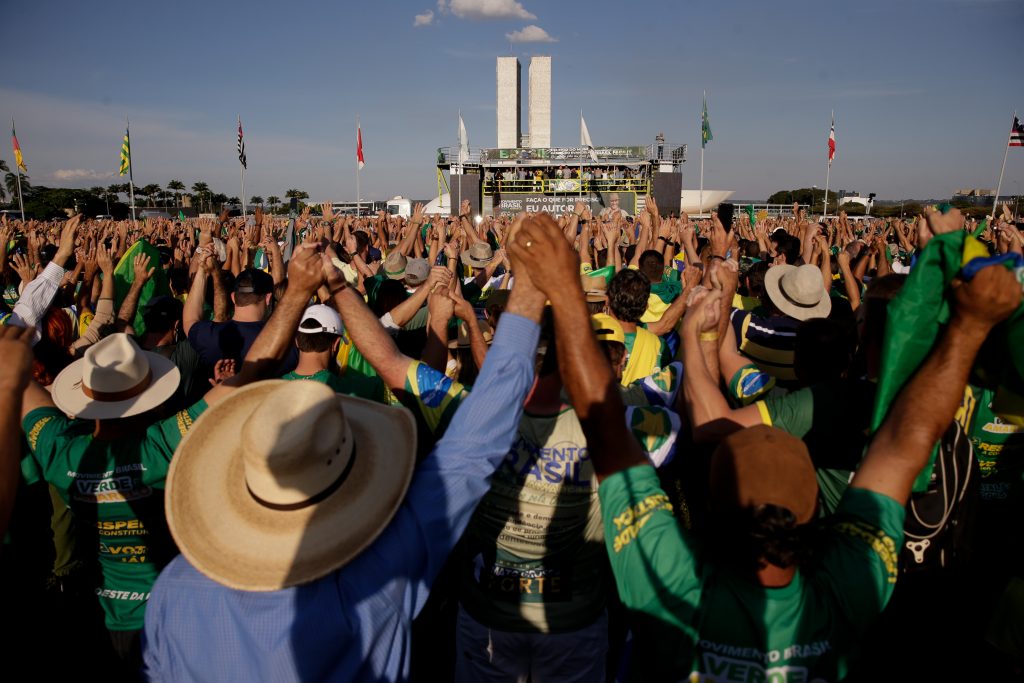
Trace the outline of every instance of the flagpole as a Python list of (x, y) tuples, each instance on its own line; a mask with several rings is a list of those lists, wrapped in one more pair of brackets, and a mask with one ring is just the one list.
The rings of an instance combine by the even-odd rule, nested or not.
[[(1004, 156), (998, 181), (995, 196), (993, 200), (992, 213), (990, 217), (993, 221), (996, 213), (999, 195), (1003, 179), (1009, 146), (1009, 139), (1004, 149)], [(1013, 131), (1013, 122), (1017, 121), (1016, 111), (1014, 111), (1013, 118), (1011, 122), (1011, 136)]]
[(356, 170), (357, 200), (357, 219), (361, 214), (361, 205), (360, 182), (360, 172), (358, 154), (359, 137), (361, 136), (360, 121), (358, 114), (357, 116), (357, 147)]
[(699, 204), (698, 215), (703, 215), (703, 189), (704, 167), (704, 151), (705, 147), (704, 134), (704, 128), (706, 116), (706, 90), (703, 90), (703, 97), (702, 121), (701, 134), (702, 141), (701, 152), (699, 198)]
[(579, 185), (579, 197), (582, 198), (583, 180), (583, 135), (582, 137), (584, 119), (583, 118), (583, 111), (581, 107), (580, 116), (580, 129), (581, 133), (580, 148), (580, 162)]
[[(240, 156), (240, 167), (241, 189), (242, 218), (245, 219), (246, 215), (246, 202), (244, 184), (245, 167)], [(240, 114), (239, 114), (237, 119), (239, 132), (241, 133)]]
[(21, 177), (20, 169), (16, 162), (17, 180), (18, 195), (19, 201), (19, 206), (21, 217), (22, 222), (26, 221), (25, 220), (25, 216), (23, 203), (22, 190), (20, 179)]
[[(831, 163), (832, 162), (831, 155), (831, 150), (828, 155), (826, 179), (823, 208), (822, 216), (823, 220), (827, 215), (828, 191), (829, 187)], [(830, 137), (834, 128), (834, 110), (832, 110), (831, 120)]]
[[(18, 163), (18, 158), (15, 158), (15, 162), (17, 177), (17, 183), (20, 213), (22, 222), (26, 221), (25, 220), (22, 193), (20, 178), (21, 176), (20, 166)], [(15, 126), (13, 116), (12, 119), (12, 140), (15, 139)], [(20, 151), (20, 144), (18, 148)]]
[(130, 199), (133, 225), (137, 228), (137, 222), (133, 178), (133, 162), (130, 141), (130, 121), (126, 115), (126, 137), (128, 140), (128, 162), (130, 193)]

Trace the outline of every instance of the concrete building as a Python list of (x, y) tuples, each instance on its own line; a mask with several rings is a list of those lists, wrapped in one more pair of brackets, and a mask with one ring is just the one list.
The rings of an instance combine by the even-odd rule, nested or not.
[(497, 148), (515, 148), (519, 146), (521, 134), (521, 67), (517, 57), (498, 57), (496, 71), (497, 93)]
[(535, 56), (531, 58), (529, 69), (529, 107), (528, 120), (530, 147), (537, 148), (551, 148), (551, 56)]

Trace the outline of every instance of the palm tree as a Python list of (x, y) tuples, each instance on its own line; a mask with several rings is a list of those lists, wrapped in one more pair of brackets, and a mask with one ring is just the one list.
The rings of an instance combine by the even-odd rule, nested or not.
[(285, 194), (285, 198), (295, 198), (301, 201), (304, 199), (309, 198), (309, 194), (306, 192), (299, 189), (288, 189)]
[(155, 207), (155, 203), (162, 189), (158, 184), (147, 184), (140, 190), (138, 189), (135, 191), (140, 192), (149, 198), (151, 207)]
[(215, 205), (219, 207), (223, 211), (223, 206), (228, 200), (228, 196), (224, 194), (220, 193), (213, 193), (210, 197), (210, 201)]
[[(9, 172), (9, 169), (5, 162), (0, 158), (0, 172)], [(0, 186), (0, 202), (4, 202), (6, 198), (6, 194), (3, 186)]]
[(204, 198), (208, 196), (210, 192), (208, 184), (204, 182), (197, 182), (192, 185), (192, 190), (196, 195), (201, 205)]
[(262, 208), (264, 201), (263, 197), (255, 195), (250, 198), (250, 204), (254, 206), (259, 206)]
[[(18, 197), (18, 175), (7, 170), (4, 177), (4, 184), (8, 193), (11, 197), (12, 201)], [(20, 177), (20, 181), (22, 196), (31, 189), (30, 178), (23, 173)]]
[(272, 195), (267, 197), (267, 201), (271, 206), (271, 212), (274, 213), (279, 202), (280, 202), (280, 198), (276, 196)]
[(173, 179), (167, 183), (167, 189), (173, 191), (177, 207), (180, 208), (180, 196), (179, 192), (184, 191), (187, 187), (179, 180)]

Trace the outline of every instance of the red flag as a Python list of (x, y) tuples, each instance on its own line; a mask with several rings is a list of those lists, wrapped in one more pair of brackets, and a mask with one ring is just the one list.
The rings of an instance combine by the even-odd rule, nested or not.
[(836, 147), (835, 140), (834, 113), (833, 116), (828, 141), (828, 163), (830, 166), (835, 156), (835, 151)]
[(362, 169), (365, 163), (363, 152), (363, 149), (361, 133), (361, 127), (357, 125), (357, 154), (358, 168)]

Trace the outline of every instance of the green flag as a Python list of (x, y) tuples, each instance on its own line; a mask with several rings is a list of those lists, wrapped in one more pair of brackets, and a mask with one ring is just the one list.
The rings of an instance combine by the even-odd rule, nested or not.
[(591, 277), (600, 277), (605, 279), (606, 283), (610, 281), (615, 274), (615, 268), (613, 265), (590, 271), (587, 275)]
[(710, 127), (706, 101), (706, 93), (703, 102), (702, 120), (701, 127), (702, 135), (701, 140), (703, 149), (709, 141), (713, 140), (712, 133)]
[(115, 311), (119, 310), (135, 278), (133, 262), (136, 255), (143, 253), (150, 257), (149, 268), (156, 270), (153, 275), (142, 288), (133, 324), (136, 336), (140, 337), (145, 334), (145, 325), (142, 314), (146, 304), (155, 297), (165, 295), (171, 295), (166, 274), (160, 263), (160, 255), (157, 249), (144, 240), (138, 240), (127, 250), (118, 263), (114, 270), (115, 296)]
[(748, 214), (751, 227), (754, 227), (756, 223), (756, 217), (753, 204), (747, 205), (746, 209), (746, 213)]
[[(880, 427), (898, 393), (922, 364), (932, 350), (944, 325), (949, 322), (952, 312), (949, 296), (950, 283), (960, 272), (963, 265), (975, 258), (988, 257), (988, 249), (979, 241), (961, 230), (935, 236), (922, 251), (899, 293), (888, 305), (886, 327), (882, 350), (882, 361), (871, 425), (873, 432)], [(971, 379), (998, 389), (996, 403), (1015, 405), (1014, 399), (1024, 394), (1024, 303), (1009, 320), (994, 329), (977, 359)], [(927, 490), (934, 462), (934, 451), (932, 459), (915, 481), (914, 492)]]

